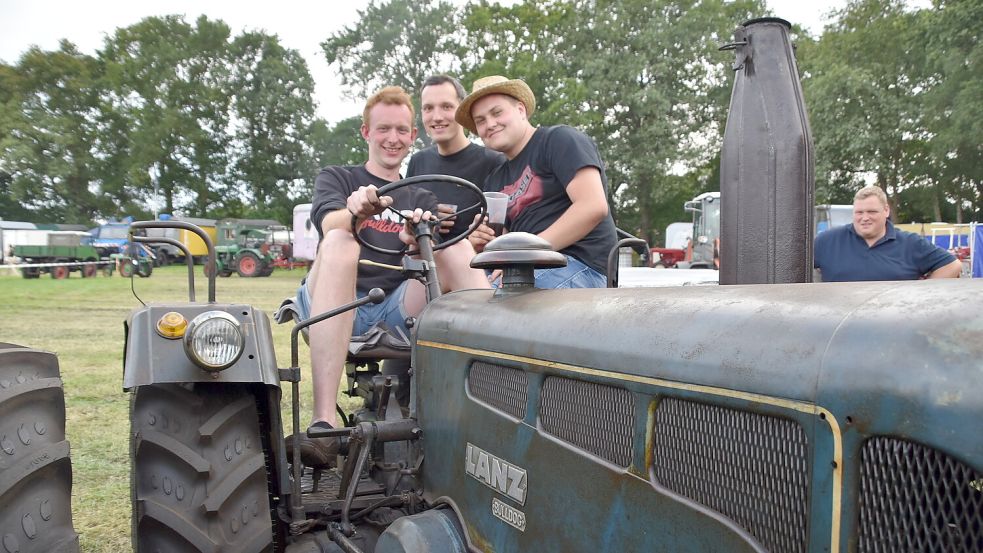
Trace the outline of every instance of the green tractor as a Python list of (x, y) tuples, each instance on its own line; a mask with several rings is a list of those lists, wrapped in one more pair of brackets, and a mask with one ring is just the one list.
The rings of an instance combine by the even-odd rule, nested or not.
[[(217, 221), (217, 244), (215, 248), (217, 259), (217, 276), (228, 277), (235, 271), (241, 277), (265, 277), (272, 274), (276, 260), (281, 256), (281, 251), (284, 245), (279, 237), (288, 229), (276, 221), (269, 220), (237, 219), (228, 218)], [(289, 248), (289, 237), (285, 242)], [(206, 264), (206, 276), (209, 269)]]

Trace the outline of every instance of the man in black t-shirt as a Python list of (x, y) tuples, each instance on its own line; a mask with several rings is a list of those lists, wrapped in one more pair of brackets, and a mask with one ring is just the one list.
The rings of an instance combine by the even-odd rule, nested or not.
[[(400, 271), (359, 264), (359, 258), (397, 266), (401, 264), (400, 256), (380, 254), (360, 247), (352, 235), (352, 216), (357, 217), (360, 236), (369, 243), (386, 249), (399, 249), (403, 243), (414, 243), (402, 221), (391, 211), (411, 212), (414, 223), (436, 212), (436, 198), (428, 191), (415, 187), (401, 188), (386, 196), (378, 196), (376, 189), (400, 178), (399, 169), (416, 136), (412, 103), (405, 91), (398, 87), (386, 87), (370, 97), (364, 109), (361, 133), (368, 145), (368, 161), (362, 166), (326, 167), (316, 178), (310, 219), (322, 237), (312, 269), (298, 292), (299, 315), (304, 318), (331, 310), (366, 294), (374, 286), (386, 291), (386, 301), (377, 305), (370, 304), (325, 320), (309, 327), (314, 397), (312, 429), (336, 427), (336, 399), (351, 335), (361, 335), (381, 321), (409, 336), (404, 320), (421, 312), (426, 302), (424, 286), (416, 280), (406, 280)], [(446, 290), (489, 287), (484, 272), (468, 267), (475, 251), (466, 240), (435, 253), (442, 287)], [(328, 464), (339, 446), (335, 438), (311, 438), (301, 435), (301, 457), (308, 467)], [(288, 451), (294, 440), (287, 438)]]
[[(458, 80), (446, 75), (437, 75), (427, 78), (421, 88), (421, 113), (424, 129), (435, 144), (416, 153), (411, 157), (407, 172), (408, 177), (431, 174), (442, 174), (463, 178), (482, 188), (489, 173), (496, 167), (505, 161), (505, 157), (500, 153), (471, 142), (465, 135), (464, 130), (455, 120), (454, 113), (466, 95), (464, 89)], [(421, 187), (431, 191), (437, 196), (442, 213), (466, 209), (476, 199), (462, 188), (444, 183), (421, 183)], [(458, 235), (466, 230), (474, 218), (474, 211), (469, 217), (463, 214), (452, 221), (445, 221), (446, 227), (440, 231), (448, 238)]]
[[(539, 235), (567, 257), (568, 265), (562, 268), (536, 270), (536, 287), (544, 288), (606, 287), (606, 266), (608, 254), (617, 242), (616, 231), (607, 200), (607, 183), (603, 164), (593, 140), (569, 126), (535, 127), (527, 120), (535, 112), (535, 97), (525, 82), (492, 75), (475, 81), (472, 93), (457, 108), (455, 118), (460, 124), (480, 136), (486, 147), (503, 153), (508, 160), (489, 174), (484, 190), (503, 192), (509, 196), (505, 226), (508, 231), (522, 231)], [(490, 227), (483, 225), (469, 238), (479, 252), (495, 235)]]

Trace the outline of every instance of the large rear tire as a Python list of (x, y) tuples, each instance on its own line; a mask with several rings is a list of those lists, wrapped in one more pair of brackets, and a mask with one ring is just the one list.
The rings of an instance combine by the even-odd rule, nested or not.
[(78, 536), (73, 527), (71, 515), (72, 472), (68, 442), (65, 438), (65, 402), (57, 358), (54, 354), (7, 344), (0, 344), (0, 547), (0, 551), (39, 552), (79, 552)]
[(131, 401), (131, 462), (132, 536), (134, 552), (232, 551), (253, 553), (272, 552), (274, 548), (272, 519), (268, 488), (266, 461), (260, 435), (259, 416), (255, 399), (244, 386), (231, 384), (163, 384), (139, 387), (133, 394)]
[(236, 267), (239, 277), (256, 277), (260, 276), (263, 269), (262, 264), (258, 256), (251, 252), (241, 252), (236, 259)]

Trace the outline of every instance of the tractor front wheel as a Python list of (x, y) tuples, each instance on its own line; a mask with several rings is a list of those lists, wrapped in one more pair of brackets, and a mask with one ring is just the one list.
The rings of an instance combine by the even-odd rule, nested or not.
[(255, 277), (259, 276), (263, 268), (261, 265), (260, 259), (254, 253), (246, 251), (240, 254), (236, 261), (237, 274), (238, 273), (240, 277)]
[(218, 384), (158, 384), (139, 387), (131, 397), (131, 461), (132, 539), (134, 552), (179, 551), (231, 551), (272, 552), (274, 547), (271, 508), (268, 489), (266, 459), (261, 441), (258, 408), (254, 397), (244, 385)]
[(129, 278), (133, 276), (136, 272), (136, 270), (131, 259), (122, 259), (119, 264), (119, 270), (120, 276), (125, 278)]

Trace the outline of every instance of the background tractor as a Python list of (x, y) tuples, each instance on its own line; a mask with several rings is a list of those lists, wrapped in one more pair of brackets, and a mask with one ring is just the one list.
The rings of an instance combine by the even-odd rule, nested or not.
[(290, 236), (289, 229), (275, 221), (267, 220), (233, 219), (228, 218), (219, 220), (216, 225), (217, 243), (215, 247), (219, 276), (228, 277), (235, 271), (241, 277), (261, 277), (270, 275), (279, 260), (290, 257)]

